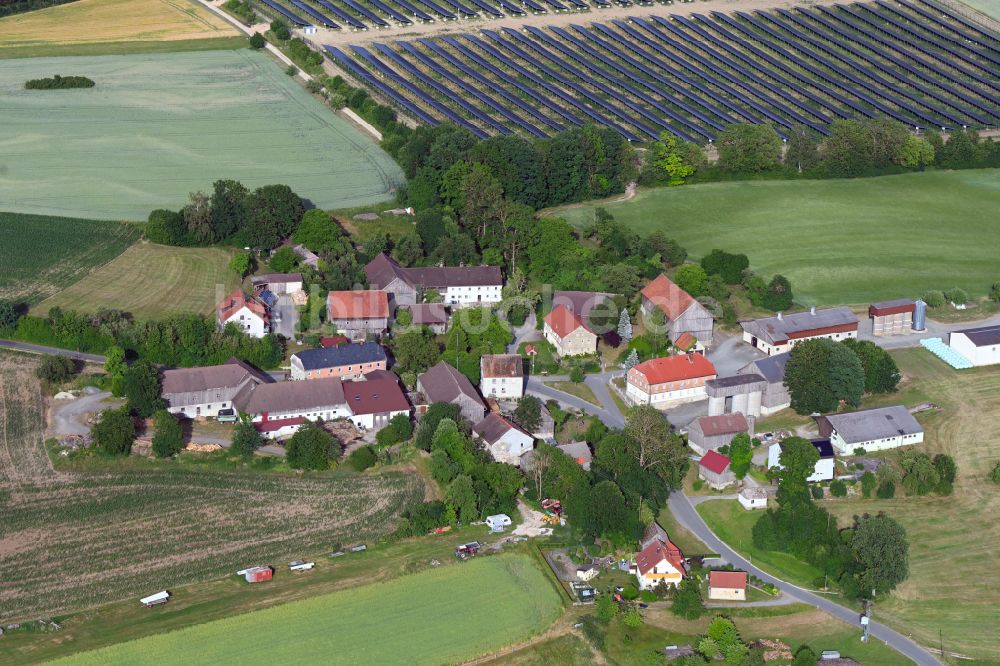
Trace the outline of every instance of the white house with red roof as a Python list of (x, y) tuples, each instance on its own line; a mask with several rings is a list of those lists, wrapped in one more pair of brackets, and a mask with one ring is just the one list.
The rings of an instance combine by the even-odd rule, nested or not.
[(626, 378), (626, 399), (633, 405), (648, 404), (660, 409), (670, 408), (679, 404), (701, 400), (707, 398), (705, 382), (716, 377), (716, 371), (713, 364), (703, 354), (690, 353), (652, 359), (636, 365), (628, 371)]
[(232, 322), (240, 331), (252, 337), (261, 338), (270, 332), (270, 316), (265, 305), (252, 297), (246, 295), (241, 289), (237, 288), (228, 294), (217, 307), (217, 322), (221, 329)]
[(713, 339), (714, 319), (711, 313), (700, 303), (663, 274), (661, 274), (645, 286), (641, 291), (642, 299), (641, 312), (650, 316), (656, 309), (663, 313), (668, 328), (667, 332), (672, 342), (677, 342), (684, 333), (688, 333), (703, 344), (711, 344)]
[(543, 335), (546, 340), (555, 347), (558, 356), (569, 356), (593, 354), (597, 352), (597, 335), (593, 333), (580, 316), (572, 311), (564, 305), (557, 305), (544, 319)]
[(641, 544), (643, 549), (636, 555), (631, 572), (637, 576), (640, 590), (652, 590), (662, 583), (669, 587), (676, 587), (685, 576), (686, 572), (683, 554), (678, 547), (671, 542), (663, 528), (654, 522), (647, 527)]

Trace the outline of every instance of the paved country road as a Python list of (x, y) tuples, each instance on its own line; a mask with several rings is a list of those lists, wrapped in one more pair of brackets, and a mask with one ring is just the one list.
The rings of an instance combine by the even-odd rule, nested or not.
[(48, 354), (68, 357), (79, 360), (103, 364), (107, 358), (101, 355), (83, 353), (59, 348), (20, 342), (2, 339), (0, 339), (0, 348), (4, 348), (17, 351), (40, 354)]
[[(669, 507), (675, 519), (699, 538), (712, 550), (718, 553), (724, 561), (742, 569), (759, 578), (778, 587), (785, 595), (812, 606), (844, 621), (858, 629), (859, 639), (861, 634), (860, 617), (858, 611), (844, 607), (828, 599), (776, 578), (755, 567), (729, 547), (713, 533), (695, 509), (689, 498), (679, 491), (674, 491), (669, 498)], [(941, 664), (939, 660), (914, 642), (896, 631), (882, 624), (874, 622), (870, 625), (870, 640), (880, 640), (920, 666), (935, 666)]]

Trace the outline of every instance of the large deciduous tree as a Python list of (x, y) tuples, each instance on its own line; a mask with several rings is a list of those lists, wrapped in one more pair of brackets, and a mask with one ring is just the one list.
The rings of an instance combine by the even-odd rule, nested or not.
[(213, 185), (213, 192), (210, 199), (211, 210), (210, 215), (213, 236), (217, 241), (229, 238), (237, 231), (247, 215), (247, 200), (249, 193), (246, 187), (236, 180), (217, 180)]
[(157, 410), (163, 407), (163, 401), (161, 397), (161, 383), (158, 370), (149, 361), (139, 360), (130, 367), (124, 374), (122, 382), (122, 393), (127, 400), (129, 410), (136, 415), (145, 418), (152, 416)]
[(231, 447), (231, 452), (246, 459), (251, 458), (257, 449), (263, 445), (263, 439), (260, 433), (249, 420), (241, 420), (236, 425), (234, 429)]
[(640, 468), (653, 471), (670, 490), (679, 487), (688, 464), (688, 458), (681, 439), (673, 430), (666, 418), (660, 411), (649, 405), (641, 405), (631, 409), (626, 418), (625, 435), (636, 443), (636, 458)]
[(901, 373), (894, 359), (886, 350), (870, 341), (851, 338), (843, 341), (843, 344), (852, 350), (859, 358), (865, 375), (865, 391), (876, 394), (895, 392), (901, 379)]
[(864, 372), (857, 355), (843, 345), (827, 339), (813, 339), (799, 343), (793, 348), (785, 369), (785, 384), (789, 390), (793, 409), (800, 414), (835, 411), (842, 400), (853, 406), (859, 406), (864, 388)]
[(126, 406), (118, 409), (110, 409), (102, 411), (100, 420), (93, 426), (91, 433), (95, 445), (103, 452), (112, 455), (126, 455), (130, 452), (132, 444), (135, 438), (135, 426)]
[(160, 409), (154, 416), (154, 432), (151, 443), (153, 453), (160, 458), (170, 457), (180, 452), (184, 448), (182, 427), (175, 416), (165, 409)]
[(341, 448), (339, 442), (330, 434), (313, 422), (307, 421), (290, 439), (286, 447), (286, 459), (290, 466), (297, 469), (318, 470), (328, 469), (331, 461), (339, 457)]
[(718, 167), (723, 171), (736, 174), (756, 174), (770, 171), (778, 167), (781, 161), (782, 140), (771, 125), (757, 124), (730, 124), (718, 134), (716, 141), (719, 156)]
[(889, 592), (908, 577), (908, 542), (905, 529), (896, 521), (883, 513), (873, 516), (865, 514), (855, 522), (851, 549), (861, 569), (857, 576), (858, 585), (862, 594), (869, 594), (873, 589), (876, 595)]
[(681, 139), (669, 132), (664, 131), (659, 135), (659, 140), (653, 144), (653, 165), (668, 177), (668, 185), (673, 186), (685, 184), (687, 178), (694, 174), (696, 169), (690, 158), (690, 150)]

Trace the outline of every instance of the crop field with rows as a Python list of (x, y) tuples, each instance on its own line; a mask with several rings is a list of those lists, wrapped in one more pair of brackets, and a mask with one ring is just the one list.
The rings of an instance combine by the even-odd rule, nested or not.
[(77, 282), (96, 268), (110, 262), (138, 239), (141, 230), (137, 226), (113, 222), (18, 214), (0, 212), (0, 286), (0, 298), (15, 300), (34, 304)]
[(516, 133), (544, 136), (587, 121), (613, 127), (630, 140), (647, 141), (666, 129), (684, 139), (705, 144), (729, 123), (772, 123), (783, 136), (795, 125), (807, 125), (822, 134), (835, 119), (884, 116), (921, 128), (991, 127), (1000, 123), (1000, 35), (933, 0), (878, 0), (864, 3), (746, 12), (637, 17), (587, 25), (485, 29), (473, 34), (326, 48), (330, 57), (355, 78), (421, 122), (432, 124), (449, 121), (464, 125), (479, 136)]
[(287, 475), (260, 472), (214, 471), (134, 459), (115, 461), (88, 460), (56, 469), (52, 466), (43, 441), (45, 402), (33, 373), (37, 357), (4, 353), (0, 355), (0, 570), (5, 571), (0, 586), (0, 623), (51, 616), (182, 584), (217, 578), (249, 565), (293, 559), (297, 554), (375, 539), (391, 531), (403, 506), (420, 500), (425, 489), (417, 476), (395, 473), (368, 475)]

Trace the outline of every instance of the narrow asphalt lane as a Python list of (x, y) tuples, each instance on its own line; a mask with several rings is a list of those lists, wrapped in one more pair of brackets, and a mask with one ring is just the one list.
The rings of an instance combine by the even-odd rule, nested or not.
[(595, 393), (604, 405), (598, 406), (583, 399), (545, 385), (545, 382), (570, 381), (568, 376), (529, 376), (525, 391), (545, 400), (553, 399), (564, 405), (575, 408), (583, 412), (597, 417), (606, 425), (612, 428), (619, 429), (624, 428), (625, 422), (624, 417), (612, 399), (605, 385), (615, 373), (604, 373), (588, 376), (586, 383)]
[(83, 353), (59, 348), (1, 339), (0, 340), (0, 348), (4, 348), (12, 350), (38, 354), (46, 354), (62, 356), (84, 361), (103, 364), (107, 359), (101, 355)]
[[(734, 551), (713, 533), (695, 509), (689, 498), (679, 491), (674, 491), (669, 498), (669, 507), (674, 518), (684, 527), (692, 532), (710, 548), (719, 554), (723, 560), (752, 574), (763, 580), (776, 586), (787, 595), (812, 606), (844, 621), (858, 629), (859, 639), (861, 634), (860, 617), (858, 611), (844, 607), (828, 599), (770, 575), (755, 567), (748, 561)], [(880, 640), (920, 666), (939, 666), (942, 662), (911, 640), (894, 630), (880, 623), (874, 622), (870, 626), (870, 640)]]

